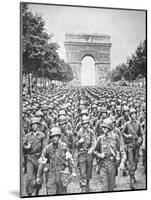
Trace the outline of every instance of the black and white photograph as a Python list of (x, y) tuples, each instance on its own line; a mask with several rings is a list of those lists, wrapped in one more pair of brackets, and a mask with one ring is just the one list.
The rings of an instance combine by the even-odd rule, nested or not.
[(82, 6), (76, 5), (67, 5), (21, 2), (20, 7), (20, 130), (20, 197), (35, 197), (100, 193), (127, 191), (147, 190), (147, 67), (147, 10), (118, 8)]

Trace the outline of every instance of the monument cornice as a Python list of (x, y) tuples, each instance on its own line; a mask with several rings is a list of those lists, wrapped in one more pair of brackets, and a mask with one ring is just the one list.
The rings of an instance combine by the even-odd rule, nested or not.
[(84, 42), (64, 42), (65, 47), (67, 45), (73, 46), (71, 45), (76, 46), (80, 46), (78, 45), (83, 46), (106, 46), (111, 47), (112, 45), (112, 43), (98, 43)]

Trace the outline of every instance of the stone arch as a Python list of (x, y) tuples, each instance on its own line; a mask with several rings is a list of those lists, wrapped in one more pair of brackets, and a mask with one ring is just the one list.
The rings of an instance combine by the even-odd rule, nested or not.
[(96, 34), (70, 34), (68, 32), (65, 36), (65, 40), (64, 44), (66, 51), (66, 60), (71, 66), (73, 70), (74, 74), (75, 80), (73, 80), (73, 84), (80, 85), (81, 83), (81, 69), (82, 59), (87, 55), (91, 55), (93, 58), (95, 62), (95, 72), (96, 82), (95, 80), (96, 85), (100, 85), (106, 81), (107, 74), (110, 69), (110, 51), (111, 45), (110, 40), (110, 36), (106, 35)]
[(81, 63), (83, 59), (87, 56), (89, 56), (94, 59), (94, 62), (98, 61), (97, 60), (96, 55), (90, 52), (88, 53), (81, 54), (80, 59)]

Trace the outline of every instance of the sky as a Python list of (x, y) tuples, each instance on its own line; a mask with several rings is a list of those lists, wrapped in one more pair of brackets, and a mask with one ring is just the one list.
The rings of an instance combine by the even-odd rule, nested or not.
[(60, 45), (59, 54), (62, 59), (66, 59), (65, 54), (65, 49), (63, 43), (65, 39), (65, 33), (85, 33), (94, 34), (92, 33), (105, 34), (110, 35), (112, 44), (111, 51), (111, 69), (124, 62), (126, 62), (127, 58), (132, 55), (135, 51), (140, 42), (144, 40), (146, 36), (146, 20), (144, 11), (124, 10), (109, 9), (74, 7), (63, 6), (45, 5), (30, 4), (29, 7), (33, 12), (37, 12), (42, 15), (45, 22), (45, 26), (47, 33), (54, 33), (53, 41), (57, 42)]

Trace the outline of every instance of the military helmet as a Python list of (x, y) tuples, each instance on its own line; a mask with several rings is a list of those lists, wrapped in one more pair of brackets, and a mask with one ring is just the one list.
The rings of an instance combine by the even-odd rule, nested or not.
[(37, 116), (43, 116), (43, 113), (41, 111), (37, 111), (35, 114), (35, 116), (39, 117)]
[(46, 105), (42, 105), (41, 108), (41, 110), (48, 110), (48, 106)]
[(102, 125), (101, 123), (101, 127), (105, 127), (111, 130), (113, 129), (113, 122), (111, 118), (106, 118), (105, 120), (104, 118)]
[(132, 113), (136, 113), (136, 110), (133, 108), (131, 108), (130, 111), (130, 116)]
[(25, 109), (24, 107), (22, 110), (22, 113), (26, 113), (27, 111), (26, 107)]
[(96, 106), (98, 105), (94, 104), (92, 105), (92, 109), (94, 109), (98, 107)]
[(84, 109), (82, 110), (81, 111), (81, 115), (86, 114), (84, 115), (88, 115), (88, 110)]
[(53, 109), (53, 104), (51, 104), (53, 103), (49, 104), (48, 108), (51, 109)]
[(107, 108), (106, 107), (102, 107), (100, 111), (100, 113), (107, 113)]
[(123, 112), (129, 111), (129, 107), (128, 106), (124, 106), (123, 108)]
[(51, 132), (50, 137), (52, 137), (56, 135), (61, 136), (61, 132), (60, 128), (56, 127), (54, 127), (49, 131)]
[(116, 108), (116, 110), (120, 111), (121, 110), (121, 106), (119, 104)]
[(111, 104), (111, 106), (115, 106), (115, 102), (112, 101)]
[(58, 115), (66, 115), (65, 109), (64, 111), (63, 109), (59, 111)]
[(40, 124), (40, 119), (36, 117), (33, 117), (31, 120), (30, 124), (32, 125), (33, 124), (37, 124), (35, 123)]
[(90, 121), (90, 120), (89, 116), (83, 116), (81, 120), (82, 125), (83, 124), (91, 122)]
[(63, 115), (61, 115), (58, 119), (59, 124), (63, 124), (67, 123), (67, 117)]

